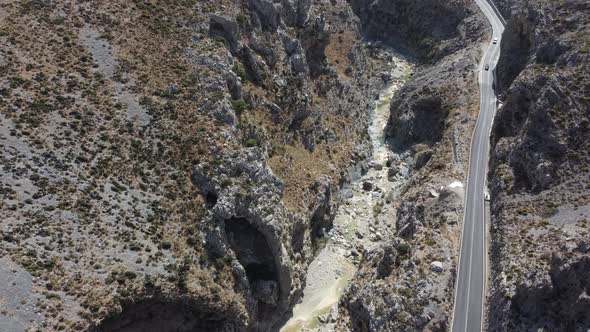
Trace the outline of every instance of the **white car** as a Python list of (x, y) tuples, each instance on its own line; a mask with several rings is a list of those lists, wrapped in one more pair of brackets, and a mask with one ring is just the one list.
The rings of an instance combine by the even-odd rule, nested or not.
[(498, 38), (494, 38), (493, 40), (493, 44), (497, 44), (498, 40)]
[(485, 69), (487, 72), (489, 69), (489, 64), (486, 64)]

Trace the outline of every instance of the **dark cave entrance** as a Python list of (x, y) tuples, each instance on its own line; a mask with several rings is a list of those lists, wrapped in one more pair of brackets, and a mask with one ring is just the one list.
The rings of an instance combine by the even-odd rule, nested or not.
[(237, 257), (240, 264), (244, 267), (253, 296), (258, 300), (260, 318), (269, 317), (274, 310), (278, 302), (279, 296), (279, 279), (274, 255), (264, 235), (253, 226), (244, 218), (232, 218), (225, 221), (225, 231), (230, 245)]
[(206, 204), (208, 207), (212, 207), (216, 205), (218, 198), (218, 196), (213, 192), (208, 192), (205, 197)]
[(328, 239), (325, 234), (332, 229), (333, 225), (332, 221), (333, 217), (330, 212), (328, 206), (324, 206), (315, 212), (310, 221), (310, 236), (312, 247), (313, 254), (316, 255), (325, 245)]
[(150, 299), (127, 305), (121, 313), (117, 315), (106, 319), (99, 325), (89, 330), (93, 332), (183, 332), (195, 331), (196, 332), (217, 331), (227, 329), (239, 329), (239, 324), (230, 320), (220, 312), (213, 312), (208, 308), (204, 308), (203, 303), (190, 303), (190, 301), (178, 301), (172, 302), (164, 300), (154, 299)]
[(246, 272), (248, 280), (252, 283), (257, 280), (276, 280), (277, 276), (275, 271), (265, 264), (251, 263), (245, 267)]

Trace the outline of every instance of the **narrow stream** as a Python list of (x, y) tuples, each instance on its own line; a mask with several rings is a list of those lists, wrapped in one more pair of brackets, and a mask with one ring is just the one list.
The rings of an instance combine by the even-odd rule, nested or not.
[(369, 171), (355, 182), (351, 183), (347, 199), (338, 209), (332, 230), (328, 233), (329, 241), (309, 266), (303, 300), (293, 308), (293, 317), (281, 328), (280, 332), (292, 332), (304, 330), (318, 330), (319, 317), (328, 313), (337, 302), (356, 272), (361, 247), (368, 248), (378, 245), (381, 239), (375, 219), (382, 211), (386, 194), (393, 193), (401, 184), (402, 178), (388, 179), (388, 170), (386, 163), (390, 153), (384, 141), (384, 131), (389, 115), (389, 106), (394, 94), (401, 86), (411, 70), (410, 64), (403, 59), (394, 56), (392, 62), (391, 83), (381, 94), (375, 105), (369, 132), (372, 143), (373, 153)]

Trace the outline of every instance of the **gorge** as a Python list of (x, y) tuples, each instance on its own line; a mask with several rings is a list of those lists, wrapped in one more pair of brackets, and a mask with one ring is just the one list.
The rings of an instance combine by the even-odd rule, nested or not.
[(590, 328), (588, 302), (590, 190), (589, 146), (590, 88), (590, 5), (585, 0), (491, 0), (506, 21), (505, 32), (497, 36), (475, 0), (287, 0), (77, 1), (23, 0), (0, 3), (0, 331), (446, 331), (456, 327), (453, 320), (465, 206), (472, 194), (469, 190), (470, 149), (480, 110), (480, 73), (485, 73), (485, 51), (498, 37), (499, 64), (491, 66), (498, 103), (489, 138), (489, 162), (479, 171), (489, 191), (488, 267), (482, 328), (489, 331), (584, 331)]

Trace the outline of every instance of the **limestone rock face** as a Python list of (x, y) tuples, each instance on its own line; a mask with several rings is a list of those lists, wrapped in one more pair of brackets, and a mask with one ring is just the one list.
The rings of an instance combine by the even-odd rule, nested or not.
[[(352, 0), (351, 5), (363, 24), (363, 33), (372, 38), (378, 38), (386, 42), (404, 47), (426, 61), (434, 62), (462, 47), (464, 43), (463, 38), (472, 39), (481, 32), (463, 34), (467, 32), (474, 32), (470, 26), (480, 24), (471, 18), (475, 8), (460, 1), (451, 1), (429, 0), (424, 1), (406, 0), (393, 1), (381, 0), (374, 1), (364, 0)], [(424, 19), (413, 19), (420, 17)]]
[(585, 2), (568, 2), (561, 5), (551, 1), (535, 0), (526, 3), (509, 0), (495, 0), (508, 22), (502, 40), (500, 61), (498, 65), (498, 86), (503, 102), (497, 113), (492, 132), (492, 148), (489, 180), (492, 191), (492, 280), (490, 290), (490, 307), (488, 331), (554, 330), (581, 331), (590, 328), (587, 316), (579, 313), (588, 310), (586, 285), (579, 280), (588, 274), (587, 253), (584, 245), (588, 230), (586, 212), (590, 203), (588, 189), (590, 185), (589, 156), (590, 137), (588, 133), (590, 102), (587, 97), (590, 78), (588, 69), (590, 58), (582, 42), (590, 32), (584, 22), (588, 22), (590, 5)]
[(308, 18), (308, 14), (312, 4), (312, 0), (282, 0), (283, 12), (283, 16), (285, 21), (287, 25), (292, 26), (304, 26)]
[[(489, 27), (472, 0), (336, 0), (106, 1), (3, 1), (0, 20), (0, 326), (10, 329), (85, 331), (148, 330), (201, 331), (275, 331), (302, 297), (307, 268), (330, 233), (340, 200), (352, 197), (351, 189), (340, 192), (358, 174), (367, 173), (372, 144), (368, 128), (376, 98), (388, 82), (407, 81), (394, 97), (384, 138), (391, 148), (387, 163), (372, 164), (371, 172), (389, 168), (366, 183), (362, 192), (376, 200), (369, 217), (380, 227), (337, 235), (359, 269), (336, 308), (320, 319), (342, 331), (445, 331), (449, 327), (464, 190), (469, 144), (479, 105), (477, 74), (481, 45), (489, 41)], [(589, 198), (588, 11), (588, 1), (496, 0), (508, 20), (498, 72), (498, 85), (503, 103), (494, 124), (490, 173), (493, 216), (493, 269), (488, 330), (588, 330), (588, 234)], [(392, 51), (379, 49), (389, 44), (412, 56), (416, 70), (405, 72), (391, 66)], [(376, 185), (377, 176), (387, 177), (400, 186)], [(351, 242), (361, 238), (368, 247)]]
[(403, 203), (398, 212), (396, 223), (396, 228), (399, 236), (404, 238), (408, 238), (413, 236), (416, 232), (416, 228), (422, 226), (422, 222), (424, 219), (424, 206), (416, 206), (416, 204), (412, 202)]
[(308, 18), (308, 14), (312, 4), (312, 0), (283, 0), (279, 2), (268, 0), (250, 0), (250, 4), (254, 10), (262, 25), (272, 31), (276, 31), (281, 24), (284, 24), (288, 26), (304, 26)]
[(229, 43), (230, 47), (234, 50), (236, 49), (239, 37), (239, 29), (238, 24), (234, 21), (225, 17), (216, 15), (210, 16), (209, 31), (210, 36), (215, 37), (220, 37), (225, 39)]
[(254, 11), (255, 15), (257, 15), (257, 19), (259, 19), (262, 26), (271, 31), (276, 31), (279, 26), (281, 22), (280, 9), (280, 5), (275, 3), (270, 0), (251, 0), (250, 3)]
[(391, 106), (394, 112), (391, 117), (395, 120), (389, 130), (400, 140), (399, 144), (406, 146), (410, 143), (430, 143), (438, 141), (441, 137), (445, 119), (447, 115), (442, 111), (442, 101), (440, 97), (430, 95), (414, 100), (408, 100), (409, 104), (402, 106), (402, 101)]
[[(435, 1), (375, 1), (352, 1), (353, 7), (363, 23), (363, 29), (370, 36), (399, 45), (406, 45), (409, 52), (414, 52), (423, 64), (414, 73), (403, 73), (411, 77), (399, 91), (391, 104), (391, 113), (386, 130), (386, 136), (395, 151), (404, 151), (416, 144), (434, 145), (444, 138), (450, 111), (471, 107), (473, 95), (459, 92), (474, 89), (468, 84), (474, 80), (469, 76), (477, 67), (477, 57), (480, 50), (473, 46), (484, 36), (487, 26), (478, 8), (458, 1), (445, 2)], [(421, 17), (426, 13), (434, 20), (410, 19)]]
[(212, 116), (219, 121), (231, 126), (235, 125), (237, 121), (235, 111), (227, 100), (223, 100), (218, 107), (214, 108), (211, 112)]
[[(312, 247), (331, 227), (338, 201), (337, 190), (345, 182), (349, 165), (329, 165), (337, 172), (329, 174), (316, 174), (307, 185), (302, 186), (300, 178), (296, 184), (289, 183), (297, 170), (287, 165), (293, 162), (293, 156), (279, 156), (285, 153), (285, 146), (299, 144), (312, 154), (323, 141), (338, 145), (341, 134), (322, 126), (322, 118), (333, 116), (313, 106), (318, 97), (332, 109), (346, 113), (356, 119), (350, 133), (358, 133), (358, 141), (351, 146), (351, 160), (360, 161), (367, 156), (367, 146), (360, 137), (366, 130), (368, 117), (358, 110), (358, 105), (369, 107), (370, 103), (364, 92), (374, 88), (370, 83), (361, 87), (339, 77), (330, 66), (325, 50), (335, 29), (356, 29), (356, 25), (343, 20), (328, 30), (320, 9), (312, 11), (311, 1), (289, 1), (277, 2), (253, 0), (249, 4), (250, 13), (237, 17), (238, 31), (234, 33), (234, 23), (214, 16), (210, 22), (210, 35), (221, 36), (227, 41), (239, 38), (235, 48), (229, 43), (232, 60), (224, 66), (227, 90), (232, 99), (219, 101), (231, 106), (235, 112), (212, 111), (216, 119), (234, 128), (229, 139), (243, 142), (244, 148), (220, 150), (215, 166), (208, 163), (197, 163), (192, 166), (192, 180), (208, 206), (208, 212), (204, 219), (204, 245), (212, 259), (231, 261), (231, 269), (249, 317), (250, 328), (254, 330), (268, 330), (300, 299), (302, 286), (305, 282), (305, 269), (312, 257)], [(262, 127), (256, 122), (247, 120), (251, 110), (261, 111), (258, 116), (270, 116), (274, 126)], [(350, 68), (364, 64), (361, 48), (350, 50), (350, 55), (359, 61)], [(286, 205), (294, 190), (304, 190), (304, 196), (296, 196), (295, 207)], [(261, 88), (273, 91), (272, 98), (258, 94)], [(281, 157), (279, 165), (271, 159), (271, 154)], [(317, 86), (319, 96), (314, 93), (313, 86)]]
[(262, 83), (268, 76), (268, 65), (263, 60), (261, 56), (256, 54), (254, 51), (247, 46), (244, 46), (242, 50), (242, 55), (246, 67), (247, 73), (252, 79), (254, 81), (258, 83)]

